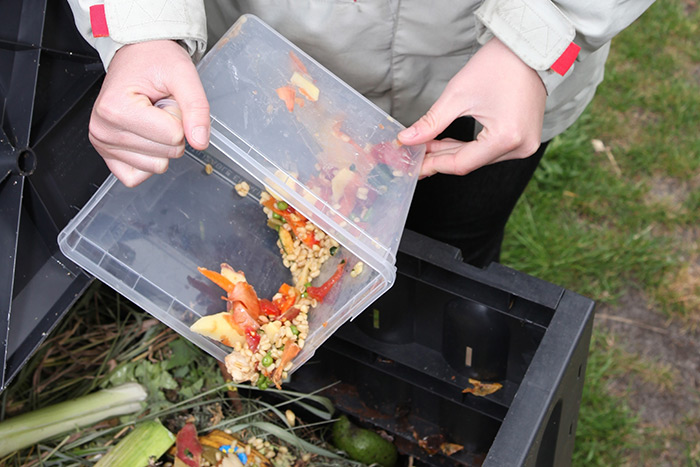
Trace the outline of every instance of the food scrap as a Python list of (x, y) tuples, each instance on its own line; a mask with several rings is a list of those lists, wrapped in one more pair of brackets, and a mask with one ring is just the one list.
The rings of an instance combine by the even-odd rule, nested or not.
[(248, 183), (244, 181), (242, 181), (234, 186), (234, 188), (237, 194), (241, 197), (246, 197), (250, 190), (250, 187)]
[(290, 85), (281, 86), (275, 90), (279, 98), (284, 101), (285, 105), (289, 112), (293, 112), (295, 104), (302, 108), (304, 104), (303, 99), (297, 98), (296, 95), (297, 90), (305, 98), (312, 102), (318, 101), (320, 95), (320, 91), (311, 78), (306, 67), (296, 54), (290, 51), (289, 55), (292, 61), (293, 66), (296, 70), (292, 74), (289, 81)]
[(202, 274), (226, 292), (222, 298), (226, 303), (226, 311), (201, 317), (190, 327), (193, 331), (216, 340), (234, 349), (225, 359), (226, 368), (235, 382), (249, 381), (260, 389), (266, 389), (273, 384), (278, 388), (292, 366), (292, 361), (303, 348), (309, 330), (307, 314), (322, 301), (340, 280), (345, 270), (345, 260), (340, 261), (331, 277), (318, 286), (312, 286), (312, 281), (320, 275), (322, 265), (335, 254), (339, 247), (337, 242), (314, 225), (287, 203), (274, 197), (267, 192), (263, 192), (260, 199), (269, 227), (277, 231), (279, 248), (284, 266), (291, 270), (292, 284), (283, 283), (276, 294), (270, 299), (258, 297), (254, 287), (248, 283), (244, 273), (225, 263), (220, 264), (220, 272), (198, 268)]
[(289, 112), (293, 112), (295, 101), (295, 90), (290, 86), (283, 86), (276, 89), (276, 92), (279, 98), (283, 100)]
[(496, 392), (502, 388), (502, 384), (498, 383), (483, 383), (478, 380), (469, 378), (469, 383), (474, 387), (466, 388), (461, 393), (470, 393), (476, 396), (482, 397)]

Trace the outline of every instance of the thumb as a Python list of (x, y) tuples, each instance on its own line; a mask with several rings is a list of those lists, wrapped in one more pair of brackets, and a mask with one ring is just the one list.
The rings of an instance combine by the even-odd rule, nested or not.
[(456, 100), (443, 93), (440, 97), (426, 113), (412, 125), (399, 133), (398, 138), (401, 143), (407, 145), (413, 145), (422, 144), (435, 139), (439, 135), (458, 117), (460, 116), (461, 112), (456, 104)]
[(192, 147), (198, 150), (206, 149), (209, 143), (210, 129), (210, 123), (209, 104), (198, 74), (194, 65), (190, 62), (174, 79), (168, 87), (173, 97), (180, 107), (184, 131), (187, 140)]

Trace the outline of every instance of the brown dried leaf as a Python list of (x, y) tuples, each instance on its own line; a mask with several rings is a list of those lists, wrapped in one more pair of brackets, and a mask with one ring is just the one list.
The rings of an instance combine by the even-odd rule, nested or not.
[(482, 383), (481, 381), (469, 378), (468, 382), (474, 386), (470, 388), (465, 388), (461, 393), (470, 393), (476, 396), (482, 397), (490, 394), (494, 393), (502, 388), (502, 384), (498, 383)]
[(440, 449), (442, 453), (448, 456), (452, 456), (451, 455), (464, 449), (464, 446), (458, 444), (445, 442), (440, 445)]

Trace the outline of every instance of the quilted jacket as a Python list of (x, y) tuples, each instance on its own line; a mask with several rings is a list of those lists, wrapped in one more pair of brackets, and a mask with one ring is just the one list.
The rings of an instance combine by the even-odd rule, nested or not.
[[(432, 105), (450, 79), (486, 41), (495, 35), (540, 75), (548, 92), (542, 140), (549, 140), (569, 127), (584, 110), (602, 79), (611, 39), (643, 13), (654, 0), (616, 0), (583, 2), (579, 0), (465, 0), (171, 0), (69, 0), (80, 33), (98, 50), (106, 68), (117, 49), (125, 44), (158, 39), (177, 39), (197, 61), (243, 12), (257, 15), (405, 125), (413, 123)], [(90, 6), (103, 3), (109, 36), (96, 38), (91, 26)], [(561, 66), (561, 60), (568, 56), (576, 62)], [(572, 41), (581, 51), (572, 56)]]

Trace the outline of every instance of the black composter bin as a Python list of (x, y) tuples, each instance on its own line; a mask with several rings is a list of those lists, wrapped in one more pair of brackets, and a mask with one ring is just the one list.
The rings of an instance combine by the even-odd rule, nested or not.
[[(340, 328), (303, 367), (293, 374), (290, 387), (304, 392), (333, 384), (325, 393), (341, 411), (372, 427), (382, 429), (393, 437), (401, 452), (415, 456), (423, 465), (560, 466), (570, 465), (593, 321), (594, 302), (570, 291), (494, 263), (484, 271), (462, 263), (458, 249), (405, 230), (397, 259), (398, 273), (395, 285), (356, 319)], [(469, 379), (502, 383), (502, 388), (489, 396), (477, 396), (462, 392), (471, 385)], [(441, 452), (441, 443), (455, 443), (465, 448), (449, 457)]]
[(96, 97), (104, 70), (96, 53), (76, 31), (69, 5), (63, 0), (0, 0), (0, 342), (0, 392), (4, 388), (90, 281), (89, 277), (60, 253), (56, 240), (58, 233), (90, 197), (107, 176), (107, 169), (88, 141), (87, 128), (92, 104)]
[[(309, 391), (339, 381), (326, 392), (340, 410), (354, 416), (359, 421), (392, 434), (401, 451), (428, 465), (566, 465), (570, 463), (592, 325), (593, 302), (569, 291), (496, 264), (483, 271), (463, 264), (456, 249), (406, 230), (397, 259), (398, 274), (395, 286), (354, 321), (343, 326), (293, 377), (289, 387)], [(1, 392), (93, 279), (61, 254), (56, 243), (57, 234), (93, 194), (108, 174), (105, 166), (86, 138), (90, 112), (105, 72), (95, 52), (76, 32), (70, 9), (64, 0), (0, 1), (0, 281), (0, 388)], [(504, 388), (484, 398), (462, 393), (471, 378), (502, 383)], [(465, 449), (448, 457), (438, 450), (442, 442), (461, 444)]]

